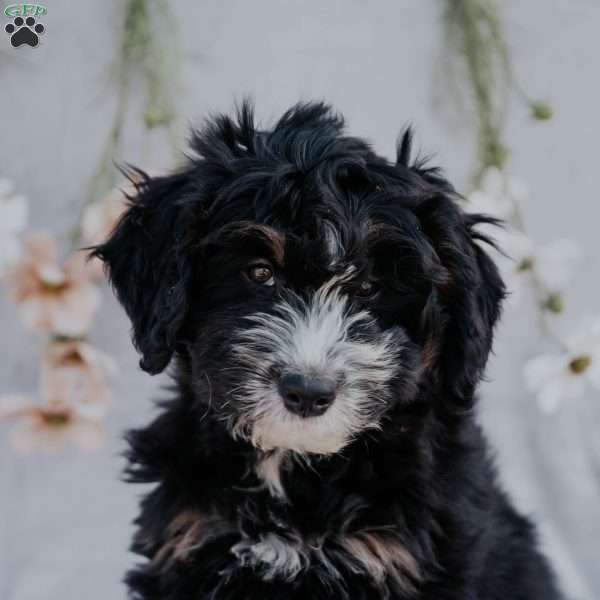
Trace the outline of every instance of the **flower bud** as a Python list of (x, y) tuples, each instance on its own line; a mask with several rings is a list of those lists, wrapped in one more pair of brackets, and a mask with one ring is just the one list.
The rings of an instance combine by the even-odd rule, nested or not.
[(159, 107), (155, 107), (149, 106), (144, 114), (144, 122), (147, 128), (151, 129), (155, 127), (167, 125), (171, 121), (172, 115), (166, 110)]
[(579, 375), (587, 370), (591, 364), (592, 360), (590, 356), (586, 355), (582, 355), (576, 357), (571, 360), (569, 364), (569, 368), (573, 374)]
[(543, 304), (543, 308), (553, 313), (558, 314), (563, 312), (564, 308), (564, 303), (561, 295), (557, 293), (554, 293), (549, 295)]
[(544, 121), (553, 118), (553, 112), (552, 108), (549, 104), (542, 102), (533, 102), (530, 104), (531, 116), (536, 120)]

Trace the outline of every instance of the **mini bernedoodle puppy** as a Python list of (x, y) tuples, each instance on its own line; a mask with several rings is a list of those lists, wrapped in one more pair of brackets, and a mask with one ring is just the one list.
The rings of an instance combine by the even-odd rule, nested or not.
[(156, 484), (143, 501), (132, 550), (146, 558), (127, 578), (133, 600), (382, 600), (554, 600), (560, 597), (551, 570), (538, 551), (532, 524), (516, 512), (499, 485), (486, 441), (474, 417), (475, 391), (486, 364), (505, 288), (484, 247), (491, 242), (477, 227), (494, 219), (463, 213), (455, 191), (438, 171), (410, 158), (411, 132), (402, 136), (394, 164), (376, 154), (365, 140), (344, 134), (343, 120), (323, 103), (294, 105), (270, 130), (256, 127), (250, 103), (242, 103), (235, 118), (216, 116), (191, 138), (194, 155), (175, 174), (151, 178), (137, 171), (137, 194), (109, 240), (94, 251), (106, 264), (115, 291), (131, 319), (142, 369), (154, 375), (169, 367), (175, 385), (172, 397), (149, 427), (129, 433), (130, 480)]

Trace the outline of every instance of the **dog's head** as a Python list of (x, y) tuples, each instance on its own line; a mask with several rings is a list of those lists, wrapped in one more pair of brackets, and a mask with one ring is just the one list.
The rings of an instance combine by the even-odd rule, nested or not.
[(365, 431), (383, 426), (385, 415), (414, 403), (425, 393), (445, 408), (468, 409), (487, 359), (504, 289), (495, 267), (477, 243), (481, 238), (473, 227), (486, 218), (465, 215), (458, 207), (452, 187), (434, 170), (410, 161), (410, 132), (402, 136), (395, 165), (376, 155), (365, 141), (344, 135), (342, 120), (323, 104), (296, 105), (269, 130), (257, 129), (248, 105), (243, 105), (235, 120), (220, 115), (191, 139), (195, 155), (181, 170), (167, 177), (142, 178), (131, 206), (109, 240), (94, 251), (106, 262), (113, 286), (132, 321), (134, 342), (142, 356), (141, 367), (152, 374), (164, 370), (176, 354), (179, 378), (186, 381), (198, 404), (222, 418), (232, 433), (263, 449), (280, 448), (309, 453), (332, 454)]

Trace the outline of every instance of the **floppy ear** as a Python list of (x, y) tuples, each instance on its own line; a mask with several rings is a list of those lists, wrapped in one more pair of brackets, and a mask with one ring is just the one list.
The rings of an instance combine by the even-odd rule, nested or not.
[(146, 174), (136, 171), (133, 178), (137, 194), (129, 198), (130, 205), (109, 239), (94, 249), (92, 255), (103, 260), (112, 285), (120, 302), (124, 307), (132, 323), (132, 334), (134, 345), (141, 354), (140, 367), (151, 374), (158, 373), (165, 369), (173, 355), (176, 337), (186, 316), (189, 290), (192, 277), (191, 259), (186, 249), (186, 230), (189, 226), (189, 220), (182, 202), (190, 179), (188, 173), (183, 172), (164, 177), (150, 178)]
[(477, 223), (494, 223), (494, 220), (480, 215), (467, 215), (461, 210), (453, 199), (449, 188), (423, 201), (416, 210), (423, 230), (429, 239), (447, 276), (434, 283), (434, 293), (445, 320), (445, 326), (435, 355), (443, 393), (447, 402), (457, 409), (467, 409), (472, 406), (475, 389), (483, 374), (491, 347), (494, 327), (500, 314), (501, 302), (504, 297), (504, 285), (494, 263), (477, 242), (487, 242), (486, 238), (475, 230)]

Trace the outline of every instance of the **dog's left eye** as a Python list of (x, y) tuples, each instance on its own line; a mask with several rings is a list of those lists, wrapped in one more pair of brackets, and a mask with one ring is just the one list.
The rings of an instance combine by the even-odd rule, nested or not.
[(370, 280), (366, 280), (361, 282), (355, 292), (355, 295), (361, 298), (366, 299), (372, 298), (376, 296), (379, 290), (379, 285), (375, 282)]
[(273, 271), (269, 265), (263, 264), (258, 264), (250, 267), (246, 272), (248, 278), (258, 284), (271, 286), (274, 285), (274, 276)]

